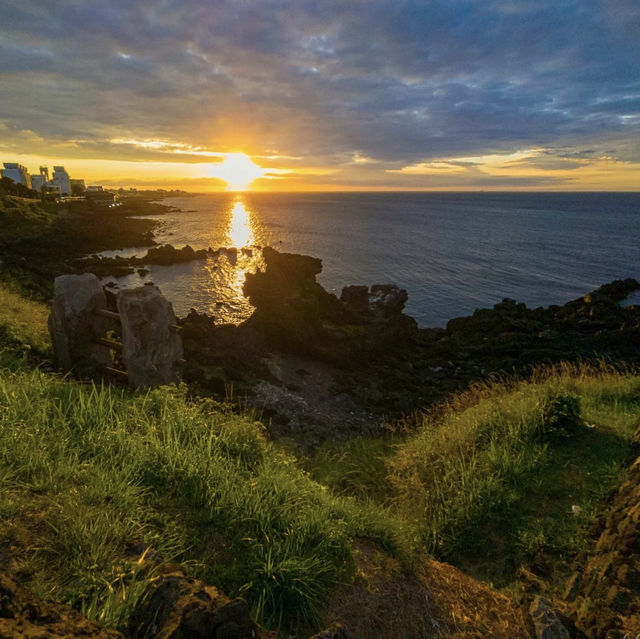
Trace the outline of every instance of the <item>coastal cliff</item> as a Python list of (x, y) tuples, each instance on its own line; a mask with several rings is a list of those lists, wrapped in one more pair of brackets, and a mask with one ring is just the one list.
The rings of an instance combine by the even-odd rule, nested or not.
[(0, 508), (0, 630), (7, 636), (182, 637), (311, 637), (318, 639), (520, 637), (598, 637), (637, 632), (638, 583), (635, 577), (637, 462), (631, 467), (640, 416), (639, 309), (623, 302), (640, 284), (630, 279), (611, 283), (564, 305), (530, 310), (512, 299), (452, 321), (443, 329), (421, 329), (404, 312), (406, 292), (392, 285), (349, 286), (337, 297), (319, 286), (320, 259), (265, 249), (264, 267), (246, 280), (244, 290), (257, 311), (243, 325), (219, 325), (215, 318), (193, 312), (182, 320), (187, 361), (184, 385), (146, 392), (58, 377), (49, 363), (45, 306), (20, 294), (28, 282), (29, 262), (20, 263), (21, 286), (11, 280), (14, 262), (1, 272), (7, 283), (0, 285), (0, 478), (3, 498)]

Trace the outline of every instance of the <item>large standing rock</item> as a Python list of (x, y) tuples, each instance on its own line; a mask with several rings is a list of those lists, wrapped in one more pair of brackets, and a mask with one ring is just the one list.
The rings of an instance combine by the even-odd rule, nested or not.
[(122, 325), (122, 343), (123, 347), (122, 358), (128, 372), (130, 385), (137, 387), (150, 387), (179, 382), (179, 361), (183, 356), (182, 338), (169, 328), (177, 322), (171, 303), (164, 298), (157, 286), (145, 286), (134, 289), (121, 290), (117, 296), (117, 305)]
[(54, 280), (54, 297), (48, 323), (53, 345), (56, 365), (65, 370), (73, 369), (80, 374), (90, 374), (95, 372), (101, 364), (111, 365), (111, 357), (109, 349), (96, 344), (94, 340), (104, 334), (108, 327), (107, 320), (95, 315), (95, 311), (106, 308), (106, 297), (97, 277), (93, 274), (87, 273), (80, 275), (61, 275)]
[(327, 292), (316, 280), (316, 275), (322, 271), (322, 260), (313, 257), (279, 252), (266, 246), (263, 250), (263, 257), (266, 267), (264, 271), (258, 270), (255, 274), (247, 273), (242, 292), (257, 309), (246, 324), (254, 327), (262, 334), (267, 336), (279, 346), (305, 352), (312, 350), (315, 342), (324, 338), (324, 323), (328, 321), (335, 322), (345, 318), (345, 309), (335, 296)]

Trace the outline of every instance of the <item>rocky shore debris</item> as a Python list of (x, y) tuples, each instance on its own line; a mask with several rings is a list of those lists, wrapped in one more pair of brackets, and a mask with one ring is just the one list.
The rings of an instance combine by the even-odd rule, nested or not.
[(297, 368), (315, 371), (323, 365), (332, 382), (327, 385), (335, 395), (347, 394), (362, 414), (376, 414), (378, 424), (383, 417), (395, 418), (427, 407), (475, 381), (503, 375), (527, 375), (537, 366), (567, 360), (603, 359), (611, 363), (640, 363), (640, 307), (620, 304), (640, 285), (635, 279), (617, 280), (562, 306), (531, 308), (506, 298), (491, 309), (477, 309), (472, 316), (452, 319), (445, 328), (419, 328), (414, 320), (403, 312), (408, 293), (392, 284), (345, 286), (339, 298), (325, 290), (317, 281), (323, 262), (314, 257), (279, 252), (269, 246), (262, 250), (264, 267), (246, 276), (243, 291), (255, 308), (254, 314), (239, 326), (219, 325), (205, 314), (192, 312), (184, 321), (185, 343), (191, 365), (185, 376), (192, 382), (214, 392), (223, 393), (231, 386), (240, 394), (255, 398), (268, 415), (290, 424), (293, 406), (304, 406), (303, 416), (315, 430), (333, 438), (336, 422), (345, 424), (346, 432), (359, 428), (344, 410), (341, 419), (309, 397), (304, 389), (312, 385), (278, 378), (269, 367), (269, 360), (298, 359)]
[(336, 385), (336, 378), (346, 371), (360, 370), (365, 363), (382, 352), (388, 354), (406, 344), (417, 331), (416, 321), (401, 313), (408, 294), (394, 285), (360, 287), (351, 298), (348, 289), (340, 299), (325, 290), (315, 279), (322, 268), (322, 261), (313, 257), (279, 252), (269, 247), (262, 249), (263, 268), (246, 275), (243, 291), (255, 309), (251, 317), (238, 326), (216, 324), (214, 319), (193, 310), (183, 321), (186, 350), (190, 364), (185, 370), (185, 379), (210, 391), (226, 394), (230, 387), (286, 430), (304, 430), (313, 439), (337, 435), (336, 429), (352, 433), (377, 428), (380, 418)]
[[(107, 294), (94, 274), (87, 273), (82, 275), (66, 275), (56, 278), (54, 284), (54, 297), (48, 322), (53, 344), (55, 363), (60, 368), (84, 376), (97, 376), (106, 372), (126, 378), (132, 387), (153, 387), (180, 381), (180, 367), (183, 361), (183, 347), (180, 332), (172, 306), (162, 295), (158, 287), (153, 285), (120, 291), (115, 296), (118, 314), (107, 309)], [(118, 327), (122, 341), (118, 342), (109, 336), (108, 332), (114, 325)], [(117, 358), (126, 368), (126, 372), (114, 368)], [(115, 351), (121, 351), (116, 358)]]
[(160, 576), (155, 580), (151, 591), (142, 606), (137, 609), (132, 616), (127, 635), (133, 639), (154, 637), (165, 639), (180, 639), (188, 637), (194, 639), (260, 639), (262, 635), (250, 616), (248, 604), (240, 598), (230, 600), (215, 588), (188, 576), (180, 566), (168, 565)]

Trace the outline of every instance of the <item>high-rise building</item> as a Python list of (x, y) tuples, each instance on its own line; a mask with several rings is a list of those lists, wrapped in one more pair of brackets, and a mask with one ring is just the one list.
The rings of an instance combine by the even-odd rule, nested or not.
[(52, 183), (60, 187), (60, 191), (62, 195), (67, 195), (71, 194), (71, 186), (69, 174), (66, 171), (63, 166), (53, 166), (53, 172)]
[(30, 189), (32, 188), (31, 177), (26, 167), (23, 166), (17, 163), (9, 163), (5, 162), (3, 164), (5, 168), (0, 171), (1, 175), (10, 179), (17, 183), (19, 183)]
[(39, 193), (42, 191), (42, 187), (46, 185), (48, 180), (46, 179), (45, 175), (39, 174), (35, 174), (31, 176), (32, 187), (31, 188)]

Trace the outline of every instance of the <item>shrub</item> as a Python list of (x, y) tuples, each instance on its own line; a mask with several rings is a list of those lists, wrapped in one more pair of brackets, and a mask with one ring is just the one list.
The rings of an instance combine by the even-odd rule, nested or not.
[(542, 421), (539, 433), (542, 440), (557, 439), (567, 438), (576, 433), (578, 429), (584, 425), (584, 421), (581, 417), (581, 413), (580, 398), (574, 394), (566, 392), (551, 391), (544, 399), (543, 408)]

